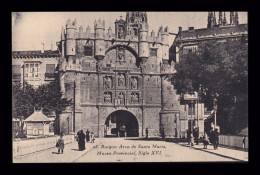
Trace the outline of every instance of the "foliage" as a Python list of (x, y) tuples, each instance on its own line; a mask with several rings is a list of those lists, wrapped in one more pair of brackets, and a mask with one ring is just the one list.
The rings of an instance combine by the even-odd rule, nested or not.
[(31, 115), (34, 111), (34, 108), (42, 108), (43, 112), (45, 115), (49, 115), (55, 113), (56, 115), (57, 116), (63, 112), (67, 107), (71, 105), (71, 100), (67, 100), (66, 98), (62, 98), (62, 94), (59, 83), (58, 75), (54, 75), (56, 76), (54, 81), (47, 84), (40, 85), (38, 88), (34, 89), (33, 86), (25, 82), (23, 87), (21, 84), (13, 84), (12, 88), (12, 107), (13, 117), (19, 116), (23, 116), (25, 119)]
[[(217, 100), (218, 110), (218, 124), (222, 125), (226, 132), (233, 133), (247, 125), (248, 76), (248, 46), (240, 40), (228, 40), (225, 42), (220, 42), (214, 41), (201, 43), (198, 45), (198, 49), (196, 53), (190, 53), (184, 56), (182, 60), (178, 63), (175, 66), (177, 73), (172, 77), (172, 82), (179, 94), (190, 93), (195, 91), (199, 92), (200, 83), (202, 86), (202, 99), (206, 106), (211, 109), (213, 104), (213, 99), (216, 93), (218, 94)], [(227, 131), (230, 127), (226, 127), (231, 124), (234, 125), (233, 129)]]
[(12, 89), (12, 116), (15, 117), (24, 116), (22, 117), (26, 118), (31, 115), (34, 111), (34, 101), (36, 92), (32, 85), (31, 85), (26, 82), (25, 81), (24, 85), (18, 84), (13, 84)]

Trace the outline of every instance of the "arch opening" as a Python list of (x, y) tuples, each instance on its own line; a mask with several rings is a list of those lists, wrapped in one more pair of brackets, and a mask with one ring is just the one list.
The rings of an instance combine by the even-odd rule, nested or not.
[(109, 115), (108, 116), (105, 122), (104, 132), (104, 136), (107, 137), (137, 137), (139, 136), (138, 129), (138, 122), (136, 118), (133, 114), (128, 111), (123, 110), (120, 110), (113, 112)]

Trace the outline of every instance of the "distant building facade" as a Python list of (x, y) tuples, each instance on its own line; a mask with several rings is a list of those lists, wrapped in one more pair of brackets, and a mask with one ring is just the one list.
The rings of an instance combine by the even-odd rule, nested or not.
[(44, 50), (40, 51), (13, 51), (12, 54), (12, 82), (15, 83), (19, 83), (23, 84), (25, 81), (32, 85), (36, 88), (40, 85), (43, 84), (50, 82), (54, 80), (54, 74), (59, 61), (60, 55), (58, 50), (53, 51), (51, 50)]
[(197, 49), (199, 43), (211, 41), (225, 42), (229, 39), (230, 40), (245, 40), (246, 43), (248, 39), (248, 24), (239, 24), (238, 12), (230, 12), (230, 23), (227, 22), (226, 17), (226, 13), (220, 12), (219, 13), (218, 24), (216, 21), (216, 12), (208, 12), (208, 21), (207, 28), (195, 29), (191, 27), (187, 30), (182, 30), (182, 27), (180, 27), (177, 35), (174, 41), (172, 46), (170, 48), (170, 59), (178, 63), (184, 56), (190, 52), (195, 52)]

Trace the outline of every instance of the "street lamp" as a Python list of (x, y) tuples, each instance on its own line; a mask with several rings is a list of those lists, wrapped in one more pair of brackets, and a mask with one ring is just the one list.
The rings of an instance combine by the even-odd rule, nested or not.
[(69, 134), (69, 123), (70, 119), (71, 118), (67, 117), (68, 125), (68, 136)]
[(214, 114), (214, 129), (216, 129), (216, 119), (217, 105), (217, 97), (216, 99), (217, 95), (218, 94), (216, 94), (213, 100)]

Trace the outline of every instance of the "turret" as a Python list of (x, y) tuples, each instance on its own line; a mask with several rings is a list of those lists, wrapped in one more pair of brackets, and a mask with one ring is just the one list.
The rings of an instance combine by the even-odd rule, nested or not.
[(91, 30), (89, 26), (87, 26), (86, 31), (86, 36), (89, 37), (90, 37)]
[(222, 12), (220, 10), (219, 15), (219, 19), (218, 23), (221, 27), (223, 24)]
[(234, 24), (237, 25), (239, 24), (238, 16), (238, 12), (235, 12), (234, 20)]
[(76, 20), (73, 22), (72, 22), (69, 20), (71, 19), (67, 20), (66, 27), (66, 56), (75, 56), (75, 49), (76, 41), (75, 43), (76, 27)]
[(83, 36), (83, 27), (81, 25), (79, 28), (79, 37), (82, 38)]
[(216, 26), (217, 25), (216, 20), (215, 10), (213, 13), (213, 26)]
[(224, 14), (223, 23), (222, 23), (224, 27), (227, 23), (225, 11)]
[(62, 25), (61, 36), (61, 48), (62, 58), (66, 57), (65, 56), (65, 30), (63, 26)]
[(112, 29), (113, 28), (109, 27), (108, 32), (108, 36), (109, 38), (112, 37)]
[(166, 27), (165, 28), (161, 34), (161, 40), (163, 45), (162, 52), (163, 53), (162, 57), (163, 63), (168, 63), (169, 59), (169, 45), (168, 41), (169, 33), (168, 26)]
[(105, 27), (105, 21), (100, 19), (97, 22), (96, 19), (94, 23), (95, 33), (95, 58), (98, 60), (102, 60), (105, 56), (105, 39), (104, 41), (105, 37), (104, 35)]
[(141, 61), (146, 61), (148, 59), (149, 53), (148, 36), (148, 24), (146, 23), (142, 23), (140, 28), (139, 31), (139, 47), (138, 51), (139, 57), (143, 60)]
[(230, 13), (230, 25), (234, 25), (234, 12), (232, 10)]

